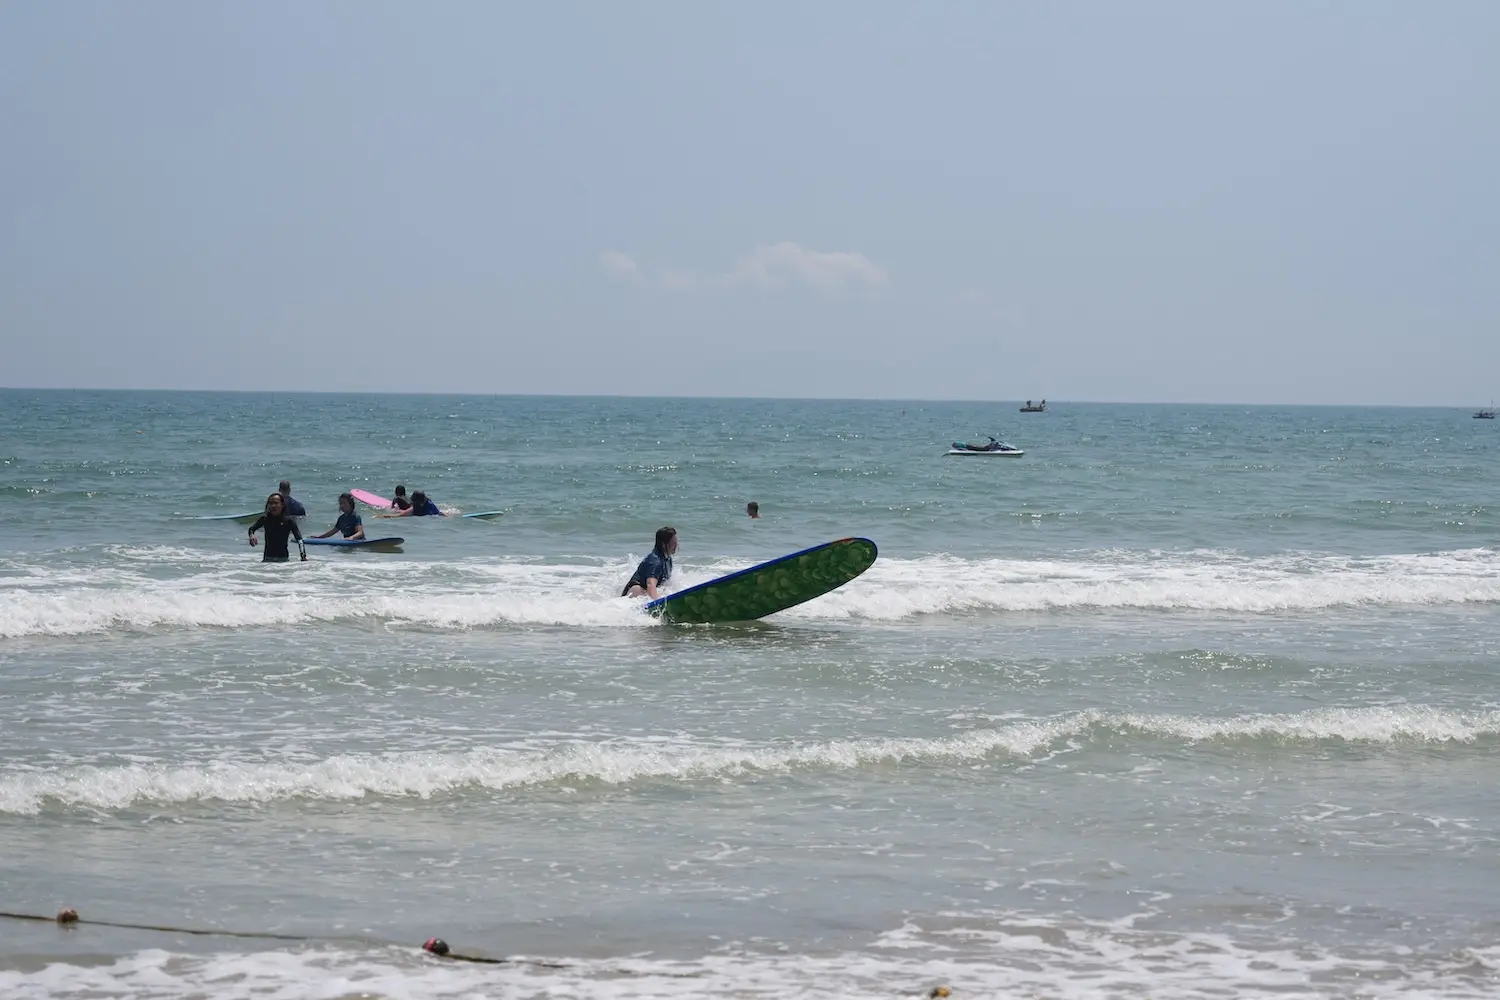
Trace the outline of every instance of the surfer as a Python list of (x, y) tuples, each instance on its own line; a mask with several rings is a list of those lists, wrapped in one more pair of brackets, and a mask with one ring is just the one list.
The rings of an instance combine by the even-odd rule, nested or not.
[(759, 507), (757, 502), (752, 501), (746, 504), (746, 514), (752, 519), (759, 519)]
[(411, 505), (411, 500), (407, 497), (405, 485), (395, 485), (394, 495), (391, 503), (392, 509), (405, 510), (410, 509)]
[(278, 486), (279, 495), (283, 498), (283, 506), (286, 516), (295, 517), (301, 517), (306, 516), (306, 509), (300, 502), (291, 496), (291, 482), (287, 480), (281, 480)]
[(661, 596), (658, 588), (669, 579), (672, 571), (672, 556), (678, 548), (677, 531), (674, 527), (664, 526), (656, 531), (654, 549), (641, 562), (622, 592), (621, 596), (634, 597), (644, 594), (653, 600)]
[(435, 503), (429, 499), (423, 491), (414, 491), (411, 495), (410, 503), (407, 508), (395, 512), (379, 515), (386, 518), (416, 516), (445, 516)]
[(301, 534), (294, 518), (285, 513), (283, 495), (279, 492), (268, 495), (263, 514), (248, 528), (249, 546), (257, 546), (256, 531), (264, 526), (266, 535), (266, 543), (263, 549), (262, 562), (283, 562), (289, 560), (288, 535), (297, 538), (302, 561), (308, 561)]
[(365, 536), (361, 518), (355, 511), (354, 499), (350, 493), (343, 493), (338, 500), (340, 514), (334, 527), (321, 534), (310, 536), (314, 538), (327, 538), (340, 531), (342, 537), (348, 539), (362, 540)]

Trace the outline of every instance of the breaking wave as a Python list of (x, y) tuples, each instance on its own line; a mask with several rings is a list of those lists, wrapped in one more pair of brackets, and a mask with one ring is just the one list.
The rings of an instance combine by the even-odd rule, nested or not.
[(35, 814), (48, 804), (116, 811), (139, 803), (176, 804), (203, 801), (266, 803), (296, 799), (345, 800), (369, 796), (428, 797), (479, 789), (498, 791), (545, 785), (619, 786), (645, 780), (730, 781), (742, 776), (798, 770), (845, 771), (898, 763), (966, 765), (996, 755), (1027, 759), (1066, 741), (1183, 740), (1198, 744), (1258, 741), (1303, 744), (1338, 742), (1377, 745), (1470, 744), (1500, 736), (1500, 711), (1465, 713), (1420, 706), (1322, 709), (1302, 713), (1218, 718), (1087, 711), (1046, 719), (1020, 721), (933, 738), (888, 738), (761, 746), (714, 743), (601, 742), (561, 744), (553, 748), (521, 750), (485, 746), (461, 752), (410, 751), (385, 754), (345, 754), (312, 761), (216, 761), (173, 765), (137, 764), (0, 772), (0, 813)]

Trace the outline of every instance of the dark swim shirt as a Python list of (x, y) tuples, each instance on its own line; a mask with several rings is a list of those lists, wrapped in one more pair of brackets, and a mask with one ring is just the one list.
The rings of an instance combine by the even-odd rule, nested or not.
[(356, 529), (362, 525), (362, 520), (356, 512), (341, 513), (335, 526), (344, 538), (349, 538), (355, 533)]
[(420, 508), (413, 506), (410, 516), (445, 516), (434, 502), (428, 499), (424, 507)]
[(284, 561), (289, 559), (288, 536), (295, 536), (300, 543), (303, 539), (293, 518), (283, 516), (273, 518), (263, 515), (248, 528), (251, 537), (264, 526), (265, 536), (262, 561)]
[(656, 579), (658, 586), (668, 581), (672, 571), (672, 558), (653, 551), (644, 558), (622, 591), (622, 596), (626, 596), (632, 586), (646, 587), (648, 579)]

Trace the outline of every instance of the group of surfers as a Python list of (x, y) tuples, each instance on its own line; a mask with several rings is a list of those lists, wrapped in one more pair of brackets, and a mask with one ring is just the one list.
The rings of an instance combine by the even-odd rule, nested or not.
[[(262, 562), (283, 562), (289, 559), (289, 538), (296, 538), (302, 562), (308, 559), (296, 518), (306, 516), (306, 508), (291, 495), (291, 482), (284, 480), (279, 483), (278, 491), (268, 495), (263, 514), (248, 528), (249, 546), (257, 546), (256, 532), (263, 529), (266, 537)], [(646, 596), (654, 600), (661, 596), (661, 588), (671, 576), (674, 555), (678, 548), (677, 530), (669, 525), (656, 530), (653, 549), (640, 563), (621, 592), (622, 597)], [(404, 486), (397, 485), (392, 503), (394, 510), (379, 517), (445, 516), (422, 491), (414, 491), (408, 501)], [(328, 538), (338, 532), (345, 539), (364, 539), (363, 520), (356, 511), (354, 497), (349, 493), (342, 493), (338, 499), (340, 513), (332, 529), (311, 538)], [(759, 503), (751, 502), (746, 505), (746, 514), (753, 519), (759, 519)]]
[[(278, 491), (267, 497), (262, 515), (248, 529), (248, 544), (254, 548), (258, 543), (256, 532), (263, 529), (266, 537), (262, 562), (282, 562), (289, 560), (289, 539), (294, 538), (298, 543), (301, 561), (307, 561), (307, 556), (297, 519), (308, 515), (305, 506), (291, 495), (291, 482), (283, 479), (278, 485)], [(384, 518), (416, 516), (446, 516), (423, 491), (414, 491), (408, 499), (404, 485), (396, 485), (391, 511), (377, 516)], [(355, 500), (349, 492), (338, 497), (339, 515), (333, 527), (322, 534), (307, 536), (313, 538), (327, 538), (339, 533), (344, 539), (361, 540), (365, 537), (362, 519), (355, 509)]]

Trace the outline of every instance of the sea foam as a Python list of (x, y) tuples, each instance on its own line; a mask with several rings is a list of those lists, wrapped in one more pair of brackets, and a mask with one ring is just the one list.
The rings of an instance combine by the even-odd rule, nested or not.
[[(47, 572), (37, 565), (12, 565), (0, 586), (0, 638), (194, 627), (232, 628), (362, 620), (444, 629), (465, 629), (519, 625), (642, 627), (654, 624), (636, 601), (618, 597), (618, 587), (631, 568), (625, 561), (593, 560), (551, 564), (504, 558), (437, 563), (336, 566), (325, 562), (294, 567), (274, 577), (219, 554), (176, 555), (172, 575), (162, 576), (162, 565), (129, 551), (97, 570)], [(1433, 553), (1364, 557), (1290, 554), (1254, 558), (1220, 551), (1151, 553), (1095, 552), (1054, 559), (969, 559), (945, 554), (914, 558), (883, 557), (867, 573), (835, 592), (781, 613), (779, 619), (902, 621), (928, 615), (1116, 609), (1237, 613), (1289, 612), (1360, 606), (1454, 605), (1500, 601), (1500, 554), (1486, 548)], [(674, 583), (683, 588), (744, 567), (743, 561), (680, 566)]]
[(541, 785), (618, 786), (644, 780), (731, 781), (746, 775), (803, 770), (837, 772), (895, 763), (966, 766), (989, 757), (1028, 758), (1060, 743), (1124, 738), (1144, 742), (1168, 740), (1205, 744), (1252, 740), (1297, 744), (1352, 743), (1375, 745), (1471, 744), (1500, 736), (1500, 711), (1456, 712), (1422, 706), (1319, 709), (1282, 715), (1247, 715), (1222, 718), (1087, 711), (975, 729), (934, 737), (878, 738), (767, 745), (637, 741), (567, 742), (542, 750), (483, 746), (460, 752), (409, 751), (384, 754), (345, 754), (314, 761), (219, 760), (171, 764), (82, 766), (0, 772), (0, 813), (35, 814), (48, 805), (117, 811), (140, 803), (171, 804), (204, 801), (268, 803), (295, 799), (344, 800), (375, 796), (429, 797), (473, 790), (506, 791)]

